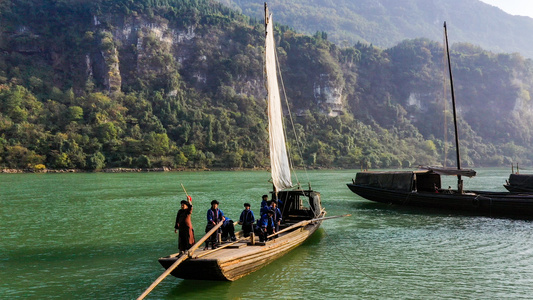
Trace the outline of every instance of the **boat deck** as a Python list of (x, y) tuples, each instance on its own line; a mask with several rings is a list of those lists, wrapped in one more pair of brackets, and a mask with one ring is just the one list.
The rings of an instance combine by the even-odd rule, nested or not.
[[(258, 236), (254, 238), (256, 243), (252, 244), (250, 238), (245, 238), (239, 237), (242, 233), (238, 232), (238, 242), (225, 241), (216, 249), (199, 249), (195, 251), (191, 258), (186, 260), (174, 270), (171, 274), (176, 277), (186, 279), (209, 280), (226, 280), (233, 281), (255, 271), (283, 255), (303, 242), (319, 228), (321, 222), (319, 221), (295, 229), (291, 231), (279, 234), (279, 236), (266, 242), (259, 242)], [(160, 258), (159, 261), (166, 269), (179, 257), (171, 256)]]

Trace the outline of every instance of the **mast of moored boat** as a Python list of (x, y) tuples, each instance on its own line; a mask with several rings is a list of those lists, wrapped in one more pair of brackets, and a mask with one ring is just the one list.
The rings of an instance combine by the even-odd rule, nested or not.
[[(459, 170), (461, 169), (461, 165), (459, 145), (458, 132), (457, 119), (456, 112), (455, 97), (454, 90), (452, 73), (450, 55), (449, 50), (446, 21), (444, 23), (445, 39), (449, 73), (451, 88), (451, 92), (453, 112), (454, 123), (455, 137), (456, 148), (457, 168)], [(463, 183), (461, 175), (457, 175), (458, 179), (458, 192), (463, 194)]]

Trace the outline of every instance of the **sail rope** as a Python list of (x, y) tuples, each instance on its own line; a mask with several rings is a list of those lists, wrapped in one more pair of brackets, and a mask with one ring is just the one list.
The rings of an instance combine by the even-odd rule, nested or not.
[[(274, 51), (275, 55), (276, 63), (278, 70), (279, 77), (284, 98), (286, 104), (291, 125), (296, 142), (298, 153), (301, 159), (303, 159), (302, 143), (298, 135), (297, 135), (292, 115), (288, 101), (288, 97), (287, 97), (283, 79), (277, 53), (277, 51)], [(309, 177), (305, 163), (303, 164), (304, 172), (306, 175), (309, 186), (310, 186), (310, 182)], [(289, 155), (289, 159), (292, 171), (294, 169), (292, 156)], [(300, 188), (300, 182), (296, 172), (293, 172), (296, 178), (297, 183)], [(286, 135), (285, 129), (286, 130), (285, 126), (283, 126), (285, 134)]]

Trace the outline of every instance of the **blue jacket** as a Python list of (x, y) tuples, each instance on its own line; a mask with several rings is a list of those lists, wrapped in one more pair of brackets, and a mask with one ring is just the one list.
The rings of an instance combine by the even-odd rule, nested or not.
[(243, 210), (240, 216), (239, 222), (243, 223), (243, 225), (247, 225), (252, 224), (255, 222), (255, 218), (254, 214), (252, 210), (245, 210), (247, 209)]
[(258, 224), (257, 225), (262, 228), (266, 228), (270, 226), (270, 227), (275, 228), (274, 220), (273, 218), (269, 218), (268, 214), (263, 214), (261, 218), (261, 219), (258, 220)]
[(266, 200), (262, 200), (261, 204), (261, 208), (268, 206), (268, 201)]
[(267, 213), (270, 209), (270, 206), (266, 205), (264, 206), (262, 206), (260, 210), (260, 214), (262, 217), (262, 215)]
[(216, 224), (223, 220), (224, 215), (223, 211), (217, 208), (216, 210), (216, 214), (211, 208), (207, 211), (207, 220), (208, 224), (211, 224), (213, 222)]
[[(277, 206), (276, 209), (274, 209), (275, 214), (274, 214), (273, 218), (276, 223), (282, 219), (282, 215), (281, 211)], [(261, 215), (266, 214), (268, 211), (273, 210), (272, 206), (265, 206), (261, 211)]]

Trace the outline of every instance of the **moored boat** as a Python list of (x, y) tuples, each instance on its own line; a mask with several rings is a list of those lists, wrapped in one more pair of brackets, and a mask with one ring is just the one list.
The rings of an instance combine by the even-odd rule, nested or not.
[[(525, 219), (533, 219), (533, 194), (521, 194), (502, 192), (464, 191), (462, 176), (472, 177), (476, 175), (475, 171), (461, 168), (455, 99), (446, 27), (446, 23), (444, 23), (449, 74), (450, 78), (452, 103), (455, 132), (455, 140), (457, 164), (457, 168), (435, 168), (429, 167), (413, 171), (385, 172), (359, 172), (348, 186), (351, 191), (366, 199), (378, 202), (421, 207), (432, 209), (449, 209), (457, 211), (470, 212), (491, 216), (515, 217)], [(441, 175), (457, 176), (457, 189), (442, 189), (441, 184)]]
[(467, 176), (474, 175), (471, 170), (463, 170), (449, 169), (444, 172), (440, 169), (427, 168), (411, 171), (387, 172), (358, 172), (353, 182), (347, 185), (351, 191), (366, 199), (378, 202), (391, 204), (421, 207), (434, 211), (443, 209), (461, 212), (465, 212), (494, 217), (508, 217), (524, 219), (533, 219), (533, 195), (504, 192), (492, 192), (468, 190), (459, 191), (458, 189), (441, 188), (441, 175), (460, 175)]
[(504, 186), (509, 192), (518, 193), (533, 193), (533, 174), (510, 174), (509, 178)]

